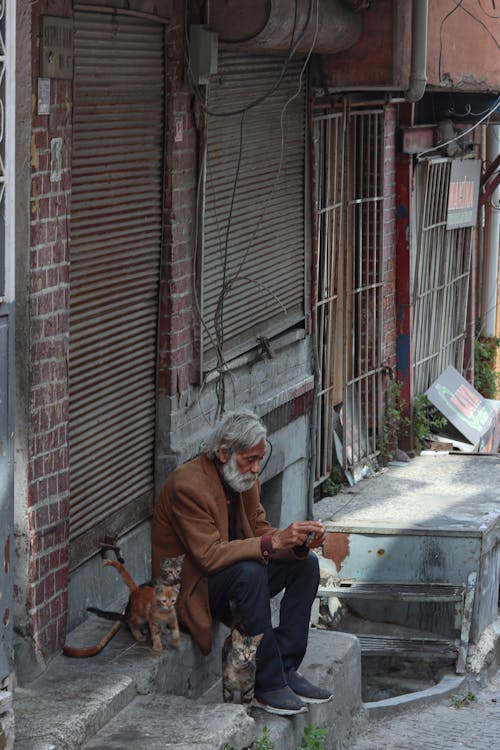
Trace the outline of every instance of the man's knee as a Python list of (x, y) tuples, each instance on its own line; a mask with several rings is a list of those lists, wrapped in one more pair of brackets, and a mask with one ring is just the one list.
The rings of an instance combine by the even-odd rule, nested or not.
[(308, 556), (298, 561), (297, 562), (294, 568), (294, 573), (293, 577), (299, 586), (304, 587), (308, 590), (315, 590), (319, 583), (320, 572), (319, 571), (319, 561), (317, 556), (313, 552), (309, 552)]
[(310, 551), (307, 557), (304, 561), (310, 573), (319, 576), (319, 560), (317, 556), (314, 552)]
[(232, 566), (235, 578), (239, 586), (255, 588), (261, 585), (263, 586), (267, 586), (267, 576), (266, 567), (257, 561), (251, 560), (243, 560), (236, 563)]

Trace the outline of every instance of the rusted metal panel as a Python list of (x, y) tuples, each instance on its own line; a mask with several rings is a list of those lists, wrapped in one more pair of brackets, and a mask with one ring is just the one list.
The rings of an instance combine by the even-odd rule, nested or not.
[[(72, 175), (72, 203), (70, 293), (70, 455), (71, 537), (73, 541), (105, 522), (115, 531), (123, 531), (128, 517), (124, 509), (153, 491), (153, 461), (155, 418), (155, 376), (158, 285), (161, 240), (164, 77), (164, 26), (125, 16), (80, 11), (75, 9), (75, 94)], [(90, 554), (88, 546), (81, 553)]]
[(406, 89), (409, 83), (411, 38), (411, 3), (394, 0), (378, 0), (359, 12), (362, 22), (362, 32), (359, 40), (351, 47), (339, 53), (321, 56), (316, 85), (339, 90), (348, 90), (352, 88)]
[[(449, 0), (434, 0), (429, 4), (426, 72), (428, 88), (466, 92), (498, 91), (500, 87), (500, 68), (498, 64), (498, 40), (500, 28), (500, 15), (490, 3), (467, 0), (454, 4)], [(361, 11), (363, 29), (359, 42), (338, 54), (322, 55), (316, 84), (339, 90), (358, 88), (368, 89), (372, 88), (405, 91), (409, 84), (412, 35), (411, 23), (412, 3), (395, 0), (378, 0)]]
[(225, 0), (212, 0), (210, 7), (210, 28), (218, 32), (223, 42), (229, 42), (248, 49), (285, 51), (294, 46), (299, 53), (312, 51), (317, 54), (338, 52), (352, 46), (360, 37), (362, 26), (362, 16), (354, 12), (339, 0), (331, 0), (327, 3), (312, 3), (308, 0), (300, 0), (292, 4), (289, 0), (234, 0), (230, 3)]
[(324, 548), (326, 557), (335, 561), (331, 551), (337, 548), (344, 549), (348, 543), (349, 553), (337, 568), (340, 579), (377, 582), (436, 583), (446, 583), (450, 585), (465, 585), (469, 574), (479, 569), (479, 560), (481, 545), (480, 535), (447, 535), (430, 532), (400, 534), (397, 530), (392, 534), (353, 530), (331, 530), (333, 525), (328, 522), (327, 540)]
[(402, 152), (406, 154), (416, 154), (426, 150), (432, 148), (434, 144), (434, 140), (435, 128), (431, 126), (414, 126), (412, 127), (406, 127), (401, 129), (402, 135)]
[[(218, 77), (210, 87), (207, 144), (207, 165), (204, 219), (202, 275), (202, 305), (204, 324), (201, 329), (203, 345), (203, 368), (208, 369), (215, 364), (215, 348), (222, 343), (226, 359), (257, 345), (257, 336), (270, 337), (304, 319), (305, 264), (305, 86), (301, 76), (303, 61), (286, 62), (276, 57), (250, 57), (224, 51), (220, 56)], [(243, 109), (256, 100), (261, 102), (238, 116), (226, 116), (222, 113)]]
[[(398, 624), (428, 632), (421, 638), (414, 636), (360, 635), (362, 653), (398, 653), (425, 658), (430, 655), (455, 656), (457, 673), (464, 673), (474, 608), (477, 616), (479, 605), (475, 598), (477, 572), (480, 568), (481, 540), (477, 537), (468, 538), (434, 534), (396, 535), (359, 533), (361, 531), (329, 530), (324, 546), (324, 555), (335, 562), (338, 575), (326, 586), (319, 588), (318, 595), (326, 600), (332, 597), (342, 600), (348, 600), (349, 608), (369, 621)], [(459, 631), (459, 637), (451, 641), (446, 637)], [(439, 638), (429, 637), (429, 632), (441, 634)], [(348, 549), (347, 556), (337, 554)], [(415, 647), (418, 643), (421, 647), (421, 655)]]

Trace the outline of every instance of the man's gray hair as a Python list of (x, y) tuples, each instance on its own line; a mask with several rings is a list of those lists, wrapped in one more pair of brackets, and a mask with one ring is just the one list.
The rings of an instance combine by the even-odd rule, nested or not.
[(224, 449), (232, 453), (249, 450), (253, 448), (266, 438), (267, 431), (257, 415), (246, 409), (241, 409), (226, 414), (214, 427), (201, 446), (203, 453), (212, 459), (218, 455), (220, 449)]

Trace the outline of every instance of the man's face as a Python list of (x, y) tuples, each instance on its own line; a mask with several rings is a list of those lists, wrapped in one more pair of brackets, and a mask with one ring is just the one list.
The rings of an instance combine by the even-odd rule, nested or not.
[(264, 439), (258, 444), (249, 450), (232, 453), (222, 448), (219, 452), (219, 458), (222, 464), (222, 473), (225, 480), (232, 489), (237, 492), (242, 492), (250, 489), (254, 484), (258, 476), (260, 465), (266, 450), (266, 443)]

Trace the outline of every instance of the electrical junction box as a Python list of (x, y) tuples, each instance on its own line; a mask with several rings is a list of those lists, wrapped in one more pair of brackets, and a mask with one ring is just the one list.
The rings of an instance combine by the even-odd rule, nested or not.
[(191, 25), (189, 35), (189, 61), (192, 77), (196, 83), (202, 85), (208, 83), (210, 76), (217, 73), (218, 37), (217, 33), (209, 30), (205, 25)]

